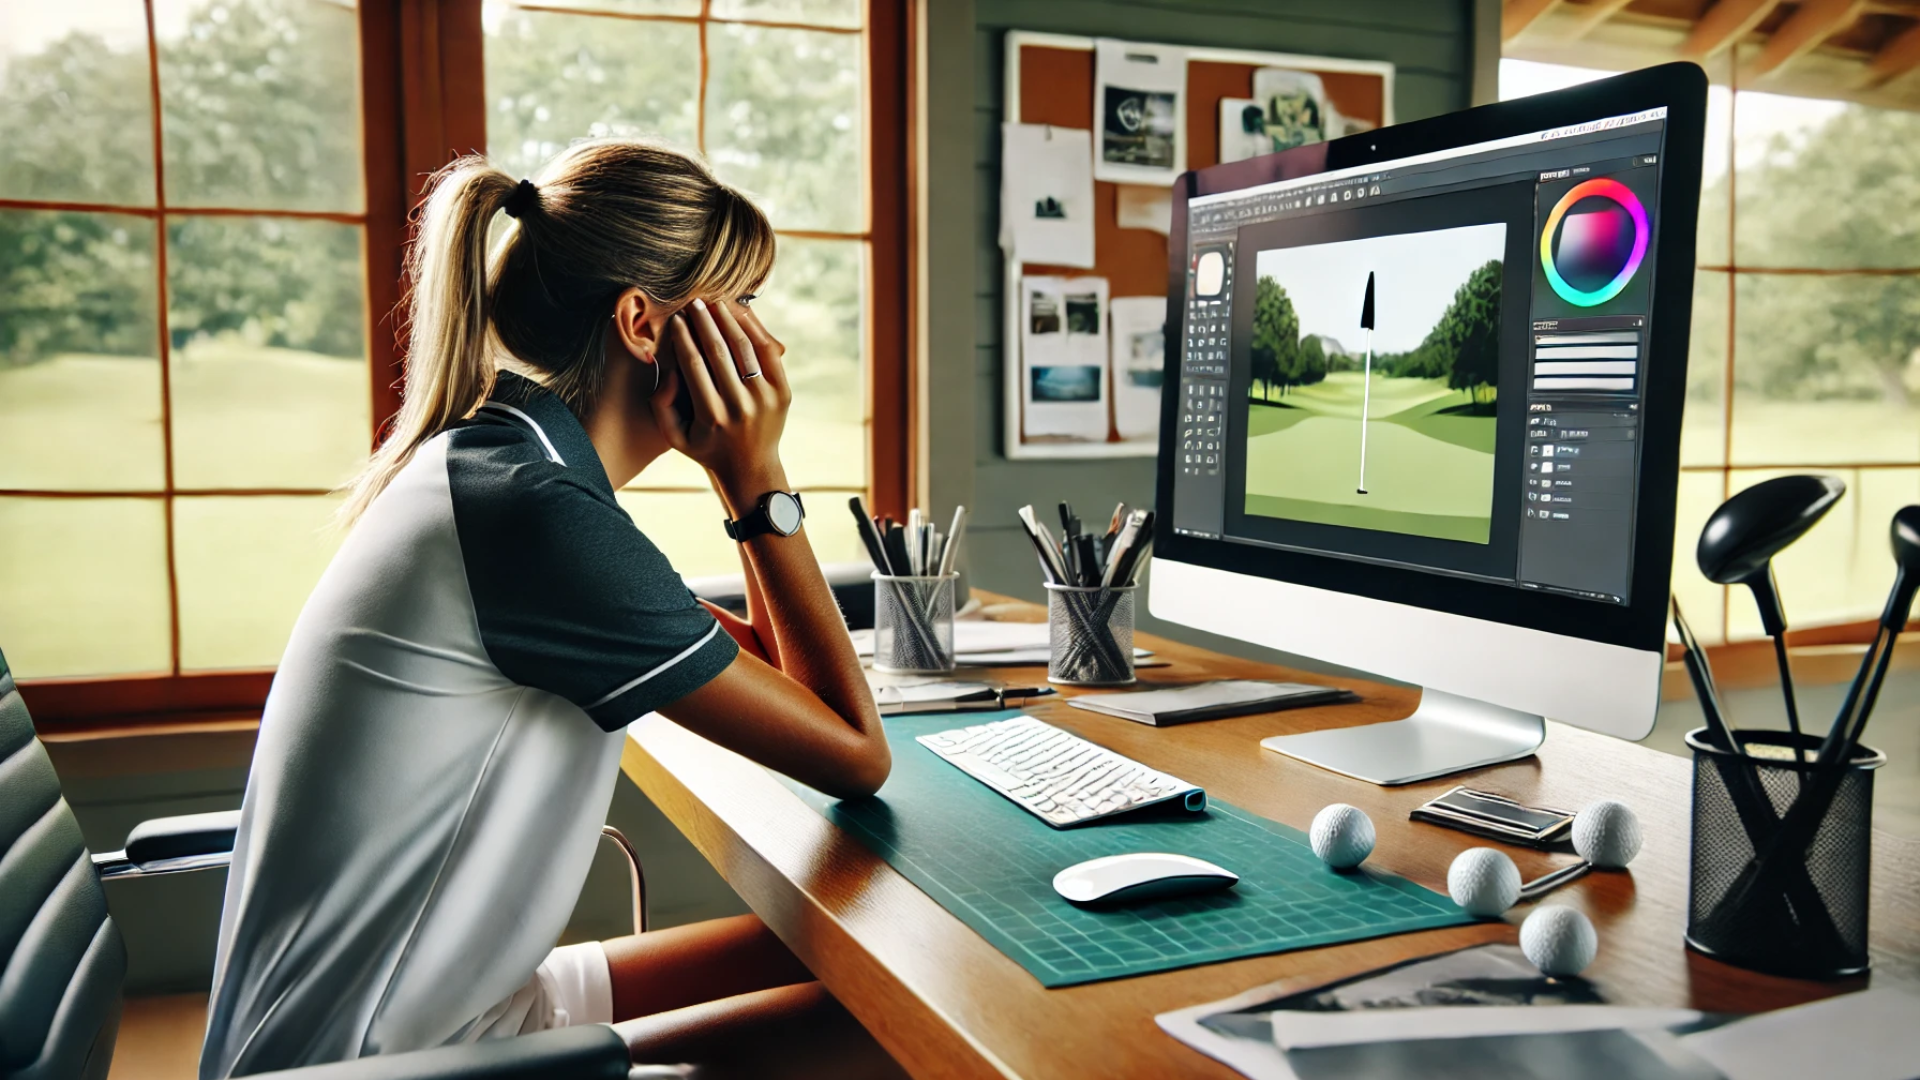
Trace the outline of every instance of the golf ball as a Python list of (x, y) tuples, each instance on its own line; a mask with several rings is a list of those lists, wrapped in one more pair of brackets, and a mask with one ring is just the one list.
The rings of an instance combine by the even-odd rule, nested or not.
[(1309, 834), (1310, 844), (1315, 854), (1332, 868), (1347, 869), (1357, 866), (1371, 854), (1376, 838), (1373, 823), (1363, 811), (1351, 805), (1337, 803), (1326, 806), (1315, 817)]
[(1581, 912), (1566, 906), (1550, 905), (1538, 908), (1527, 917), (1520, 929), (1520, 947), (1528, 959), (1547, 976), (1576, 976), (1591, 963), (1597, 951), (1597, 934), (1590, 920)]
[(1601, 869), (1622, 869), (1636, 856), (1641, 844), (1641, 831), (1637, 818), (1629, 807), (1617, 800), (1603, 799), (1589, 805), (1576, 814), (1572, 827), (1572, 841), (1577, 853), (1588, 862)]
[(1447, 881), (1449, 894), (1455, 903), (1472, 915), (1484, 918), (1500, 916), (1517, 902), (1522, 882), (1519, 871), (1509, 856), (1495, 849), (1480, 847), (1461, 852), (1450, 865)]

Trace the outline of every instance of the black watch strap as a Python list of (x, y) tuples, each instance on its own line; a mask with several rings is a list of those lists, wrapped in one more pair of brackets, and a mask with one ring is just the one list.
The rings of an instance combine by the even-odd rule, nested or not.
[[(727, 520), (722, 523), (728, 536), (739, 543), (765, 534), (790, 535), (797, 531), (805, 515), (804, 505), (798, 492), (775, 491), (760, 496), (753, 511), (736, 520)], [(782, 506), (776, 509), (775, 503), (791, 500), (792, 506), (790, 510)], [(791, 528), (783, 528), (781, 518), (791, 521)]]

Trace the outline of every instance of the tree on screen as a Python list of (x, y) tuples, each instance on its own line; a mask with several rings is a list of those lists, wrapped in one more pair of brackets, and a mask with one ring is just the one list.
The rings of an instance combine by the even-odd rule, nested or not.
[(1329, 369), (1329, 361), (1321, 341), (1317, 335), (1309, 335), (1300, 341), (1296, 351), (1298, 376), (1296, 381), (1301, 385), (1310, 385), (1323, 381), (1327, 376)]
[(1270, 399), (1272, 390), (1277, 387), (1284, 393), (1287, 386), (1296, 383), (1299, 346), (1299, 319), (1291, 301), (1283, 287), (1271, 276), (1262, 276), (1257, 283), (1251, 345), (1251, 373), (1253, 382), (1267, 385), (1266, 399)]
[(1499, 365), (1499, 329), (1502, 263), (1493, 259), (1477, 269), (1460, 288), (1448, 310), (1428, 340), (1446, 360), (1448, 387), (1468, 392), (1477, 412), (1491, 407), (1498, 383)]

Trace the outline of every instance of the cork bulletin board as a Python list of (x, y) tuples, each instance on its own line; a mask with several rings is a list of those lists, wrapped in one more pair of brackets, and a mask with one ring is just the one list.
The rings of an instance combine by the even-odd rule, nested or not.
[[(1343, 117), (1375, 128), (1393, 123), (1393, 67), (1390, 63), (1227, 49), (1188, 47), (1184, 96), (1186, 168), (1197, 169), (1220, 163), (1219, 109), (1222, 98), (1251, 98), (1256, 70), (1282, 67), (1319, 76), (1329, 101)], [(1151, 229), (1119, 226), (1120, 183), (1094, 181), (1094, 267), (1074, 268), (1006, 260), (1004, 362), (1016, 370), (1020, 362), (1021, 279), (1029, 275), (1106, 278), (1110, 297), (1164, 297), (1168, 271), (1168, 237)], [(1004, 121), (1076, 129), (1094, 129), (1095, 42), (1093, 38), (1017, 31), (1006, 34)], [(1018, 374), (1005, 379), (1005, 453), (1008, 458), (1048, 458), (1154, 456), (1158, 448), (1156, 440), (1121, 441), (1113, 421), (1111, 394), (1106, 441), (1027, 439)]]

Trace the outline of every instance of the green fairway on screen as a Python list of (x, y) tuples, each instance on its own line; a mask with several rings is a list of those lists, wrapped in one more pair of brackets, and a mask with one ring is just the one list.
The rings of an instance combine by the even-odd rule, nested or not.
[[(1506, 226), (1489, 224), (1264, 251), (1258, 254), (1248, 407), (1245, 512), (1253, 515), (1484, 544), (1489, 543), (1496, 427), (1501, 270)], [(1373, 330), (1362, 328), (1362, 307), (1370, 273), (1377, 280)]]

